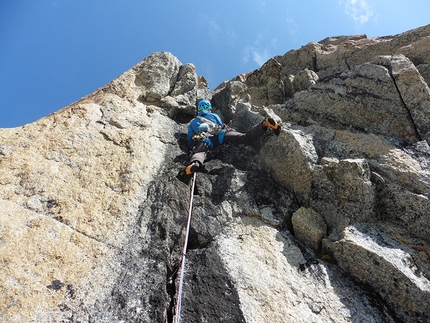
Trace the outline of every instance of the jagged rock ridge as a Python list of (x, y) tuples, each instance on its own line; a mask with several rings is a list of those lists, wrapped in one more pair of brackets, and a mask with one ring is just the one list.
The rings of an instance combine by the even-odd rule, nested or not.
[(182, 321), (196, 322), (427, 322), (430, 317), (429, 177), (430, 93), (430, 25), (394, 36), (369, 39), (365, 36), (331, 37), (271, 59), (259, 69), (224, 83), (211, 94), (203, 77), (198, 77), (192, 64), (184, 65), (170, 53), (155, 53), (107, 85), (59, 111), (24, 127), (0, 130), (0, 177), (1, 189), (0, 238), (0, 320), (7, 322), (171, 322), (188, 204), (188, 186), (176, 178), (177, 171), (187, 163), (186, 126), (195, 113), (195, 103), (201, 98), (211, 99), (215, 110), (235, 129), (244, 130), (267, 115), (283, 123), (279, 137), (268, 134), (251, 146), (230, 146), (206, 165), (206, 171), (198, 175), (182, 305)]

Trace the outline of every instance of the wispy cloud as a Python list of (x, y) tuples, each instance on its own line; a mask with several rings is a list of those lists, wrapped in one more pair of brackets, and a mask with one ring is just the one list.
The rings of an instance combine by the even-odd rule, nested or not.
[(294, 19), (288, 17), (286, 20), (286, 23), (288, 31), (291, 37), (294, 38), (297, 34), (300, 28), (298, 24), (296, 23)]
[(236, 33), (233, 28), (228, 30), (218, 23), (216, 16), (210, 16), (206, 14), (200, 14), (200, 24), (203, 30), (210, 38), (213, 42), (217, 44), (221, 43), (230, 45), (230, 46), (234, 47), (237, 39)]
[(254, 41), (254, 45), (256, 46), (260, 46), (264, 39), (264, 37), (262, 33), (260, 33), (257, 35), (257, 39)]
[(265, 1), (261, 1), (260, 4), (260, 5), (259, 9), (260, 13), (264, 13), (266, 8), (266, 6), (267, 6)]
[(253, 44), (248, 46), (244, 49), (244, 53), (242, 59), (243, 63), (247, 63), (251, 60), (257, 64), (259, 68), (268, 60), (270, 59), (271, 55), (270, 51), (268, 47), (276, 47), (278, 42), (276, 38), (273, 38), (268, 41), (269, 46), (265, 46), (266, 42), (264, 37), (262, 33), (259, 33), (256, 39)]
[(252, 53), (253, 60), (260, 68), (270, 57), (270, 55), (267, 49), (265, 49), (262, 51), (253, 50)]
[(229, 30), (231, 31), (227, 31), (225, 35), (226, 43), (227, 43), (232, 47), (234, 47), (237, 39), (237, 36), (234, 30)]
[(270, 54), (268, 50), (266, 49), (260, 50), (251, 46), (249, 46), (245, 48), (243, 57), (243, 61), (244, 63), (248, 63), (251, 59), (260, 67), (270, 58)]
[[(372, 7), (368, 4), (366, 0), (346, 0), (345, 3), (345, 12), (348, 16), (348, 17), (354, 21), (356, 25), (362, 25), (366, 23), (374, 14)], [(339, 2), (342, 4), (342, 1)]]
[(215, 18), (205, 14), (201, 14), (200, 17), (200, 21), (205, 27), (210, 37), (217, 37), (220, 31), (220, 28)]

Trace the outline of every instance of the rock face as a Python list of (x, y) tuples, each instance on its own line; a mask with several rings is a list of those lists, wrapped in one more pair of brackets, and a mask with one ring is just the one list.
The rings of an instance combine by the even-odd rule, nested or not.
[(251, 146), (227, 146), (197, 177), (183, 291), (181, 317), (183, 322), (422, 322), (430, 321), (430, 45), (430, 25), (397, 35), (368, 39), (365, 35), (328, 38), (273, 58), (257, 70), (224, 83), (212, 93), (192, 64), (184, 65), (170, 53), (154, 53), (115, 80), (62, 110), (25, 126), (0, 131), (0, 322), (173, 322), (178, 278), (190, 192), (189, 186), (175, 176), (188, 160), (186, 130), (199, 99), (210, 99), (215, 109), (230, 126), (242, 131), (269, 115), (283, 124), (278, 138), (269, 132)]

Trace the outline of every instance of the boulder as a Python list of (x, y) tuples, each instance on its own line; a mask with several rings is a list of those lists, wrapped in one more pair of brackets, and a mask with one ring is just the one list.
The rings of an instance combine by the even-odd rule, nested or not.
[(278, 138), (273, 138), (264, 145), (261, 150), (259, 156), (259, 162), (278, 183), (294, 193), (300, 201), (306, 205), (310, 199), (311, 189), (313, 174), (313, 170), (318, 159), (311, 137), (299, 130), (286, 129), (281, 132)]
[(292, 222), (294, 233), (296, 238), (308, 244), (310, 248), (317, 252), (321, 249), (321, 245), (322, 239), (327, 236), (327, 227), (323, 217), (313, 210), (314, 209), (301, 207), (293, 214), (292, 218)]
[(301, 71), (297, 74), (294, 77), (292, 84), (293, 85), (294, 91), (300, 91), (305, 90), (314, 85), (318, 80), (319, 79), (318, 74), (311, 70), (306, 69), (302, 71)]
[[(180, 61), (170, 53), (166, 52), (159, 52), (151, 55), (144, 60), (140, 65), (140, 69), (135, 77), (135, 85), (141, 89), (140, 101), (142, 102), (151, 104), (156, 103), (162, 98), (170, 94), (172, 88), (176, 83), (181, 66)], [(182, 84), (178, 87), (182, 88)]]
[(248, 92), (251, 96), (252, 104), (258, 106), (282, 103), (285, 101), (285, 94), (283, 81), (281, 79), (282, 64), (275, 58), (268, 61), (260, 68), (247, 76), (245, 83), (248, 88)]
[(419, 321), (424, 322), (430, 318), (430, 281), (428, 275), (422, 275), (413, 258), (416, 252), (375, 228), (360, 224), (355, 224), (344, 229), (341, 240), (333, 242), (327, 239), (324, 243), (324, 247), (334, 254), (340, 266), (360, 281), (366, 281), (390, 306), (395, 312), (398, 319), (407, 322)]
[(327, 224), (328, 234), (338, 235), (347, 226), (357, 222), (372, 222), (374, 217), (375, 195), (375, 190), (372, 184), (370, 169), (365, 159), (346, 159), (340, 160), (324, 157), (321, 162), (321, 165), (315, 166), (313, 174), (311, 207), (321, 215)]

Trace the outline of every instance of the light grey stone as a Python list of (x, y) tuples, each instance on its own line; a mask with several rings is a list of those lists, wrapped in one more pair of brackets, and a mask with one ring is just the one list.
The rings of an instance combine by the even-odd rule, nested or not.
[(293, 214), (292, 218), (292, 222), (294, 233), (296, 238), (306, 243), (316, 252), (320, 250), (321, 246), (322, 239), (326, 237), (327, 233), (327, 227), (324, 220), (322, 216), (310, 208), (301, 207)]

